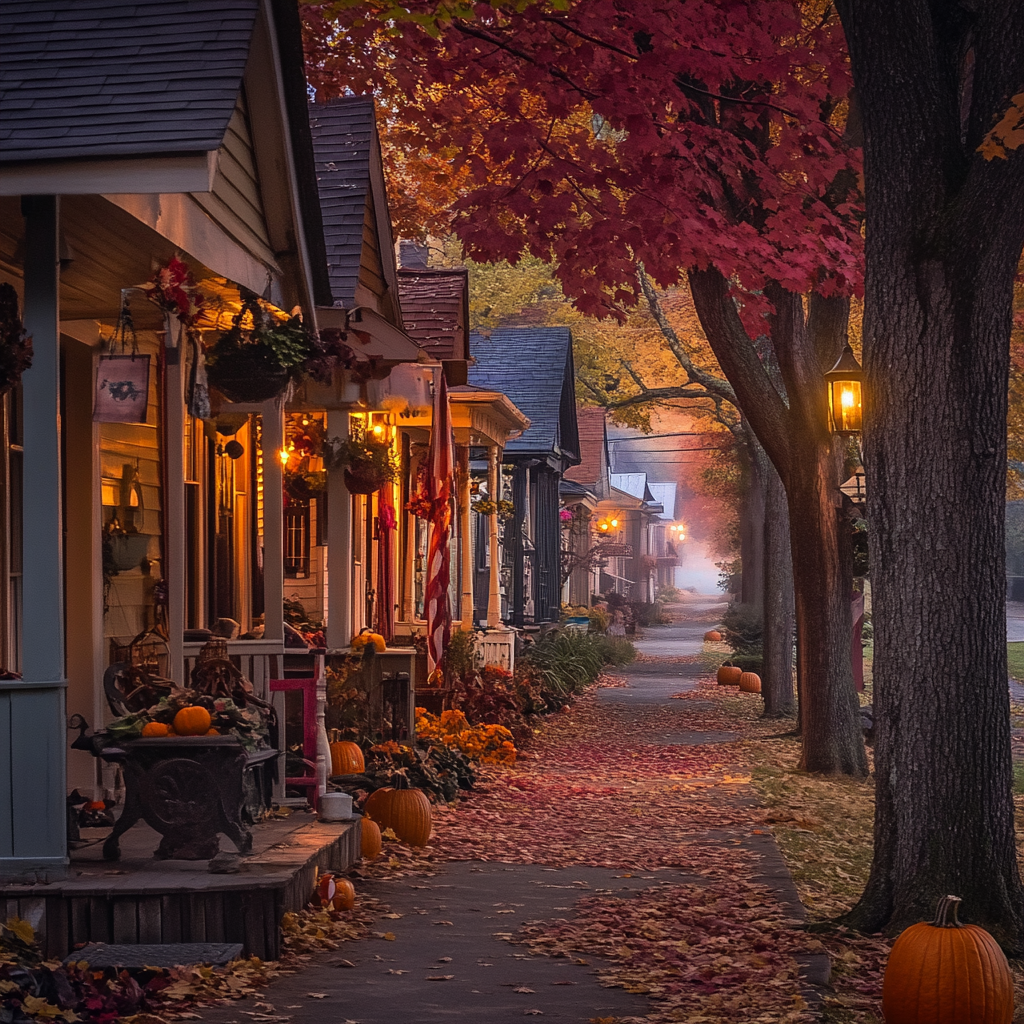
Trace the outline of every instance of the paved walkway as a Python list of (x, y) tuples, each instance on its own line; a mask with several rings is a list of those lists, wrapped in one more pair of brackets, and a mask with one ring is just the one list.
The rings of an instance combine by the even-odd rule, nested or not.
[[(585, 866), (554, 867), (543, 864), (544, 824), (539, 820), (528, 857), (510, 832), (507, 862), (463, 860), (441, 864), (434, 876), (357, 883), (361, 892), (386, 902), (395, 916), (374, 926), (377, 936), (343, 945), (336, 953), (314, 956), (305, 971), (278, 980), (261, 992), (259, 1013), (250, 999), (201, 1014), (209, 1024), (283, 1024), (425, 1024), (451, 1021), (466, 1024), (511, 1024), (533, 1015), (560, 1024), (584, 1024), (603, 1018), (642, 1020), (652, 1007), (644, 997), (601, 985), (597, 973), (605, 965), (598, 957), (551, 958), (507, 939), (528, 924), (544, 930), (545, 922), (574, 920), (581, 896), (629, 896), (668, 885), (703, 885), (701, 837), (757, 852), (749, 882), (763, 882), (775, 891), (785, 916), (804, 916), (793, 883), (771, 836), (746, 823), (724, 832), (698, 820), (667, 824), (656, 816), (626, 818), (628, 803), (638, 801), (627, 779), (610, 815), (600, 797), (588, 798), (594, 811), (577, 843), (601, 846), (601, 829), (608, 831), (608, 850), (622, 847), (621, 830), (630, 829), (630, 844), (669, 847), (663, 829), (675, 827), (688, 840), (676, 866), (619, 868)], [(628, 749), (681, 766), (688, 750), (730, 741), (732, 733), (690, 730), (685, 706), (698, 702), (673, 700), (670, 695), (692, 690), (702, 669), (698, 663), (677, 660), (700, 652), (705, 625), (699, 621), (712, 605), (693, 602), (679, 613), (699, 620), (650, 629), (637, 645), (646, 658), (618, 673), (627, 685), (599, 690), (589, 714), (631, 733)], [(529, 772), (522, 785), (551, 786), (552, 801), (558, 786), (576, 782), (587, 766), (553, 756), (549, 746), (545, 755), (523, 761)], [(755, 800), (749, 787), (734, 785), (702, 790), (695, 808), (715, 803), (749, 807)], [(827, 976), (827, 961), (805, 957), (812, 980)], [(474, 797), (454, 819), (473, 813)], [(623, 741), (599, 738), (596, 747)], [(621, 760), (623, 747), (607, 748)], [(655, 728), (640, 730), (639, 724), (649, 720)]]

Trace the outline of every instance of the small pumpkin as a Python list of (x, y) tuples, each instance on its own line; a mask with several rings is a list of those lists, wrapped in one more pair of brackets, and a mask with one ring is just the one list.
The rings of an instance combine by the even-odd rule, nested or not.
[(212, 719), (208, 710), (202, 706), (192, 705), (183, 708), (176, 713), (174, 720), (174, 730), (178, 735), (191, 736), (201, 736), (206, 734), (212, 725)]
[(332, 908), (336, 910), (353, 910), (355, 903), (355, 891), (353, 883), (347, 879), (334, 878), (335, 892), (331, 901)]
[(148, 738), (159, 737), (166, 737), (172, 734), (170, 728), (166, 723), (155, 722), (149, 722), (143, 727), (141, 735)]
[(741, 691), (751, 693), (761, 693), (761, 679), (757, 673), (749, 672), (742, 672), (739, 678), (739, 687)]
[(722, 634), (716, 630), (712, 630), (704, 633), (704, 640), (711, 642), (718, 642), (723, 639)]
[(391, 827), (388, 818), (388, 794), (393, 791), (389, 786), (373, 791), (366, 799), (363, 806), (363, 814), (371, 819), (379, 825), (381, 830)]
[(365, 763), (362, 751), (358, 744), (352, 741), (338, 741), (330, 744), (331, 762), (331, 771), (333, 775), (359, 774), (365, 771)]
[(962, 899), (954, 895), (940, 898), (934, 922), (915, 924), (904, 930), (893, 945), (883, 979), (882, 1008), (886, 1024), (1011, 1024), (1014, 1011), (1013, 979), (1005, 956), (992, 936), (979, 926), (961, 924), (957, 919), (957, 909)]
[(729, 686), (734, 686), (739, 685), (740, 677), (742, 674), (742, 669), (727, 662), (718, 669), (717, 678), (718, 685)]
[(386, 643), (385, 639), (381, 634), (373, 632), (366, 627), (350, 641), (350, 648), (357, 651), (364, 649), (367, 645), (372, 643), (377, 653), (383, 653), (386, 649)]
[(221, 734), (220, 730), (214, 727), (210, 727), (204, 735), (209, 736), (220, 736)]
[(382, 847), (382, 841), (381, 830), (377, 823), (368, 817), (364, 816), (361, 822), (361, 855), (364, 860), (374, 860), (380, 854)]

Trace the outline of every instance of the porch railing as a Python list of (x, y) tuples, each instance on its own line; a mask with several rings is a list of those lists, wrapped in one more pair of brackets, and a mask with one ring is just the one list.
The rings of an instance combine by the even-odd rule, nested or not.
[[(235, 640), (227, 643), (229, 657), (247, 679), (252, 683), (256, 696), (270, 701), (269, 680), (283, 677), (283, 657), (285, 652), (283, 640)], [(184, 643), (183, 648), (185, 671), (185, 686), (191, 680), (191, 673), (203, 644), (199, 643)]]

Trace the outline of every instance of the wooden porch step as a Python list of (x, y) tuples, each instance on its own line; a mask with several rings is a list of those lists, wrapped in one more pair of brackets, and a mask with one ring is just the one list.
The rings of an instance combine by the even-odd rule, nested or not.
[[(206, 861), (158, 861), (151, 858), (161, 836), (140, 823), (122, 837), (122, 859), (114, 863), (102, 860), (101, 845), (109, 829), (83, 829), (83, 839), (96, 838), (96, 844), (72, 852), (69, 879), (49, 884), (0, 886), (0, 921), (17, 916), (32, 924), (48, 958), (64, 958), (85, 942), (144, 944), (241, 942), (245, 954), (273, 960), (280, 956), (280, 924), (283, 913), (302, 909), (312, 895), (317, 871), (343, 871), (360, 858), (360, 822), (322, 823), (300, 811), (286, 819), (269, 821), (253, 827), (253, 854), (242, 859), (240, 874), (209, 874)], [(221, 849), (234, 852), (226, 838)]]

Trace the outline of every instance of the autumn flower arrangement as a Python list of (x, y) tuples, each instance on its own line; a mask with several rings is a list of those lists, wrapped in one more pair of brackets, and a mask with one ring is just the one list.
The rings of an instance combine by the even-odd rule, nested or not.
[(418, 739), (433, 742), (439, 742), (462, 751), (468, 757), (481, 763), (515, 765), (516, 751), (511, 732), (503, 726), (495, 724), (471, 726), (462, 710), (445, 710), (437, 717), (419, 706), (416, 710), (416, 731)]

